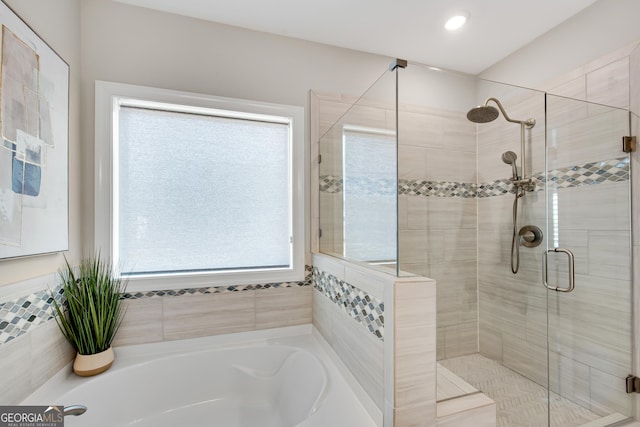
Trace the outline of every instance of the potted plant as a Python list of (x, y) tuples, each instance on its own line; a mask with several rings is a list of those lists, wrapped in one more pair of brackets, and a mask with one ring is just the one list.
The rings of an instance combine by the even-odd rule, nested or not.
[(75, 373), (80, 376), (93, 376), (105, 371), (113, 364), (114, 356), (111, 344), (122, 321), (124, 310), (121, 297), (126, 288), (127, 283), (116, 276), (110, 263), (102, 260), (99, 254), (83, 259), (76, 271), (65, 258), (66, 268), (59, 272), (64, 299), (60, 303), (53, 297), (54, 317), (62, 333), (77, 352), (73, 367)]

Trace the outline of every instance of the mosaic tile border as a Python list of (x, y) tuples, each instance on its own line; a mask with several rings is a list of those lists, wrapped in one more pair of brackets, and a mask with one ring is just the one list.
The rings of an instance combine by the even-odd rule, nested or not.
[[(0, 303), (0, 345), (4, 344), (26, 333), (30, 328), (44, 323), (52, 319), (52, 307), (53, 297), (49, 294), (49, 290), (43, 290), (20, 298), (16, 300)], [(60, 303), (63, 293), (59, 285), (51, 291), (56, 300)]]
[[(516, 192), (513, 183), (507, 178), (479, 184), (449, 181), (433, 181), (400, 179), (398, 183), (398, 195), (436, 197), (479, 198), (493, 197)], [(569, 188), (588, 185), (595, 185), (607, 182), (615, 182), (628, 181), (630, 178), (629, 157), (624, 157), (600, 161), (562, 168), (552, 171), (552, 176), (547, 180), (554, 183), (554, 188)], [(333, 194), (342, 193), (344, 184), (342, 177), (328, 175), (320, 177), (320, 192)], [(361, 194), (373, 195), (371, 194), (388, 195), (388, 189), (377, 193), (374, 186), (379, 184), (378, 180), (361, 180)], [(542, 191), (547, 182), (546, 176), (541, 172), (534, 174), (533, 179), (536, 184), (536, 191)]]
[(434, 197), (448, 197), (471, 198), (476, 197), (476, 183), (468, 183), (448, 181), (424, 181), (400, 179), (398, 186), (398, 191), (399, 195)]
[(365, 327), (372, 334), (381, 340), (384, 340), (384, 303), (380, 300), (330, 274), (313, 267), (312, 275), (314, 288), (331, 300), (335, 304), (339, 306), (355, 320)]
[(256, 290), (261, 290), (273, 288), (284, 288), (310, 286), (312, 285), (312, 267), (305, 264), (305, 277), (303, 281), (289, 282), (282, 282), (262, 284), (244, 285), (217, 286), (194, 288), (186, 288), (175, 290), (157, 290), (145, 292), (127, 293), (123, 294), (123, 299), (137, 299), (159, 297), (176, 296), (202, 294), (212, 294), (229, 293)]
[[(48, 290), (42, 290), (15, 300), (0, 303), (0, 346), (26, 333), (33, 327), (44, 323), (53, 319), (52, 314), (52, 300)], [(122, 299), (136, 299), (201, 294), (211, 294), (228, 293), (255, 290), (264, 290), (272, 288), (280, 288), (312, 286), (312, 266), (305, 265), (305, 277), (303, 281), (295, 282), (285, 282), (249, 285), (237, 285), (196, 288), (188, 288), (176, 290), (161, 290), (145, 292), (124, 293)], [(64, 296), (60, 284), (53, 291), (56, 299), (60, 302)]]

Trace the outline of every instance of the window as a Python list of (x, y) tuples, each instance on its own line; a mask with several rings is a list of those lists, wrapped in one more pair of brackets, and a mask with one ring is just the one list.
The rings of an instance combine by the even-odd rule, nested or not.
[(396, 261), (397, 223), (397, 182), (395, 133), (390, 131), (352, 126), (346, 126), (343, 130), (343, 166), (344, 188), (343, 192), (344, 226), (344, 256), (353, 259), (372, 262)]
[(304, 259), (302, 189), (302, 153), (303, 135), (302, 108), (211, 97), (135, 86), (98, 82), (96, 88), (96, 193), (96, 242), (103, 251), (107, 246), (115, 265), (121, 265), (132, 286), (138, 289), (189, 287), (207, 284), (234, 284), (302, 280), (304, 273)]

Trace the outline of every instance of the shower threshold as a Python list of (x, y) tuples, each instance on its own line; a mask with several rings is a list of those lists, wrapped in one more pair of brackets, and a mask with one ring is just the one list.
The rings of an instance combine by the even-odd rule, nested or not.
[[(495, 402), (496, 412), (496, 426), (501, 427), (523, 426), (536, 427), (547, 425), (549, 408), (547, 389), (495, 361), (479, 354), (473, 354), (439, 361), (438, 368), (438, 404), (449, 402), (470, 395), (482, 394)], [(601, 427), (613, 425), (640, 426), (640, 423), (626, 424), (618, 424), (628, 418), (619, 414), (614, 414), (602, 417), (575, 403), (552, 392), (551, 397), (551, 427)]]

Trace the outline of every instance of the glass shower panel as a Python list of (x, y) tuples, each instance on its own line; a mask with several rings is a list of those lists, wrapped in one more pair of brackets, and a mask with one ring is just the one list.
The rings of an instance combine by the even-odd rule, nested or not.
[(613, 422), (631, 415), (632, 405), (631, 395), (625, 393), (625, 377), (632, 371), (632, 308), (631, 267), (630, 166), (629, 155), (622, 151), (622, 137), (629, 134), (629, 112), (623, 110), (547, 94), (546, 239), (546, 272), (542, 276), (547, 287), (548, 317), (550, 426), (578, 425), (609, 415)]
[[(326, 120), (321, 122), (319, 149), (321, 159), (319, 167), (320, 251), (332, 255), (396, 270), (397, 246), (397, 161), (395, 118), (396, 86), (396, 72), (387, 71), (359, 98), (343, 96), (330, 100), (323, 100), (320, 106), (320, 116)], [(327, 117), (334, 118), (334, 122), (326, 122)]]

